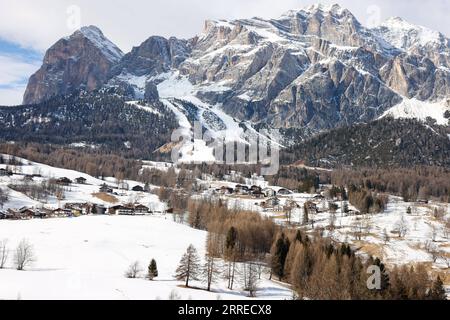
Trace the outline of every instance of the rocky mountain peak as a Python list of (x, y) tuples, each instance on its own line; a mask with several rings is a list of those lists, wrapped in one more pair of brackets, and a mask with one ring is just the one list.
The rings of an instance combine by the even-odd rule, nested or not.
[(400, 49), (405, 50), (411, 49), (413, 47), (418, 46), (422, 46), (446, 44), (448, 45), (448, 41), (442, 33), (422, 26), (413, 24), (400, 17), (391, 17), (381, 24), (376, 30), (381, 33), (383, 37), (393, 45)]
[(63, 38), (56, 42), (46, 53), (44, 57), (43, 64), (37, 72), (31, 76), (25, 93), (23, 103), (26, 104), (38, 103), (46, 100), (54, 96), (68, 94), (76, 90), (83, 89), (88, 91), (92, 91), (101, 87), (107, 79), (111, 67), (115, 64), (122, 58), (123, 54), (121, 50), (103, 35), (100, 29), (94, 26), (88, 26), (74, 32), (71, 36)]
[(124, 53), (113, 43), (109, 39), (105, 37), (103, 33), (98, 27), (92, 25), (83, 27), (76, 31), (71, 37), (85, 37), (101, 50), (109, 60), (113, 62), (117, 62), (123, 57)]

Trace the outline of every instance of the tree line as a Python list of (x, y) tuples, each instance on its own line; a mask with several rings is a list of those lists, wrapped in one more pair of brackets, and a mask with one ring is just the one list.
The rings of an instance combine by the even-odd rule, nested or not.
[[(389, 271), (380, 259), (370, 257), (366, 260), (347, 244), (337, 244), (328, 238), (324, 238), (320, 232), (309, 233), (293, 228), (284, 228), (274, 223), (272, 219), (262, 217), (258, 213), (231, 209), (223, 201), (209, 201), (195, 200), (188, 205), (189, 223), (192, 227), (208, 231), (207, 244), (207, 259), (212, 263), (218, 259), (225, 261), (225, 267), (221, 274), (228, 280), (228, 286), (231, 290), (238, 270), (237, 265), (246, 265), (245, 278), (254, 277), (256, 281), (260, 274), (257, 268), (269, 268), (271, 277), (275, 276), (279, 280), (292, 284), (298, 298), (319, 299), (445, 299), (445, 292), (440, 278), (431, 279), (423, 266), (407, 267), (395, 267)], [(379, 288), (369, 289), (367, 284), (370, 279), (369, 267), (378, 267), (381, 275)], [(212, 271), (211, 277), (217, 276), (217, 272)]]
[(442, 167), (412, 167), (414, 168), (368, 169), (352, 170), (342, 169), (333, 171), (331, 178), (333, 184), (339, 185), (354, 186), (365, 189), (383, 193), (388, 193), (400, 196), (407, 202), (419, 200), (426, 200), (433, 197), (445, 202), (450, 202), (450, 170)]

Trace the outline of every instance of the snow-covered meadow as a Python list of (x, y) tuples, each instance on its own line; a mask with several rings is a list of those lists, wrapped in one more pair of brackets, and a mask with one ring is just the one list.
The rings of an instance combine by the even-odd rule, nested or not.
[[(0, 299), (168, 299), (173, 292), (182, 299), (247, 299), (247, 295), (238, 284), (235, 291), (226, 290), (226, 280), (220, 280), (212, 286), (212, 293), (202, 289), (206, 286), (201, 282), (192, 282), (193, 286), (200, 289), (188, 289), (182, 287), (183, 283), (174, 279), (175, 271), (179, 261), (189, 244), (193, 244), (202, 258), (205, 252), (206, 232), (193, 229), (187, 226), (173, 222), (171, 216), (86, 216), (75, 218), (70, 218), (18, 221), (0, 221), (0, 239), (8, 239), (10, 258), (6, 269), (0, 269)], [(36, 261), (24, 271), (18, 271), (13, 268), (13, 250), (24, 237), (33, 245)], [(261, 280), (256, 299), (288, 299), (293, 296), (288, 288), (268, 280)], [(129, 279), (124, 276), (129, 265), (137, 260), (145, 271), (152, 257), (157, 260), (159, 276), (153, 281), (146, 279), (144, 270), (139, 279)]]

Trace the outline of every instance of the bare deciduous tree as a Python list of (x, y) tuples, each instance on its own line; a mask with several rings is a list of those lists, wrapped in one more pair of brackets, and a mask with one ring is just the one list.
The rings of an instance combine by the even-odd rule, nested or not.
[(383, 230), (383, 238), (384, 244), (387, 244), (390, 240), (389, 234), (388, 233), (385, 227)]
[(402, 215), (400, 219), (396, 224), (396, 226), (395, 224), (396, 230), (400, 238), (401, 238), (405, 237), (407, 232), (408, 232), (408, 228), (406, 220), (404, 216)]
[(8, 197), (8, 192), (4, 190), (1, 187), (0, 189), (0, 208), (3, 208), (3, 205), (7, 202), (9, 198)]
[(35, 261), (34, 249), (33, 248), (32, 244), (26, 239), (22, 239), (18, 246), (17, 246), (14, 259), (17, 270), (24, 270), (24, 268), (28, 266)]
[(431, 228), (430, 235), (433, 242), (436, 242), (437, 238), (438, 231), (436, 226), (434, 225), (432, 225)]
[(205, 281), (207, 285), (207, 291), (211, 291), (211, 286), (217, 279), (220, 272), (220, 266), (218, 261), (214, 256), (206, 254), (205, 259), (206, 261), (204, 267), (204, 272), (206, 275)]
[(0, 269), (2, 269), (4, 268), (7, 261), (8, 257), (7, 239), (6, 239), (0, 242)]
[(174, 289), (174, 291), (173, 289), (169, 295), (168, 300), (181, 300), (181, 297), (178, 292)]
[(431, 255), (433, 262), (436, 262), (439, 257), (439, 251), (437, 247), (433, 242), (429, 241), (428, 240), (425, 244), (425, 250)]
[(249, 296), (254, 298), (258, 289), (258, 281), (259, 283), (258, 270), (257, 265), (253, 263), (244, 263), (243, 266), (242, 278), (243, 280), (244, 290), (249, 292)]
[(137, 278), (142, 271), (142, 269), (139, 262), (138, 261), (134, 261), (129, 267), (125, 273), (125, 276), (128, 278)]
[(177, 280), (181, 281), (185, 281), (186, 287), (189, 287), (189, 280), (198, 280), (200, 268), (200, 259), (198, 256), (197, 251), (193, 245), (191, 244), (187, 249), (186, 253), (182, 257), (179, 265), (176, 271), (176, 275), (175, 276)]

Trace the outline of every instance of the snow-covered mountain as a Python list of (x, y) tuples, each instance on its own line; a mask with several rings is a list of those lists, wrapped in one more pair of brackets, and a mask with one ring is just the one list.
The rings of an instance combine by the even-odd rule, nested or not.
[(83, 28), (68, 38), (61, 40), (47, 52), (43, 67), (31, 79), (24, 99), (26, 103), (42, 101), (53, 95), (60, 95), (78, 89), (94, 90), (103, 86), (129, 96), (130, 100), (149, 98), (160, 100), (183, 121), (199, 120), (206, 127), (215, 131), (227, 131), (227, 135), (241, 136), (235, 129), (243, 126), (254, 127), (267, 126), (277, 128), (302, 130), (312, 133), (361, 122), (368, 122), (388, 114), (401, 117), (404, 106), (411, 105), (408, 101), (419, 101), (416, 112), (423, 118), (429, 116), (444, 124), (444, 114), (450, 107), (445, 101), (450, 97), (450, 40), (440, 33), (408, 23), (400, 18), (393, 18), (372, 29), (364, 27), (350, 11), (337, 5), (314, 5), (303, 9), (289, 11), (275, 19), (210, 20), (205, 22), (203, 30), (197, 37), (186, 40), (153, 36), (122, 57), (122, 53), (94, 27)]

